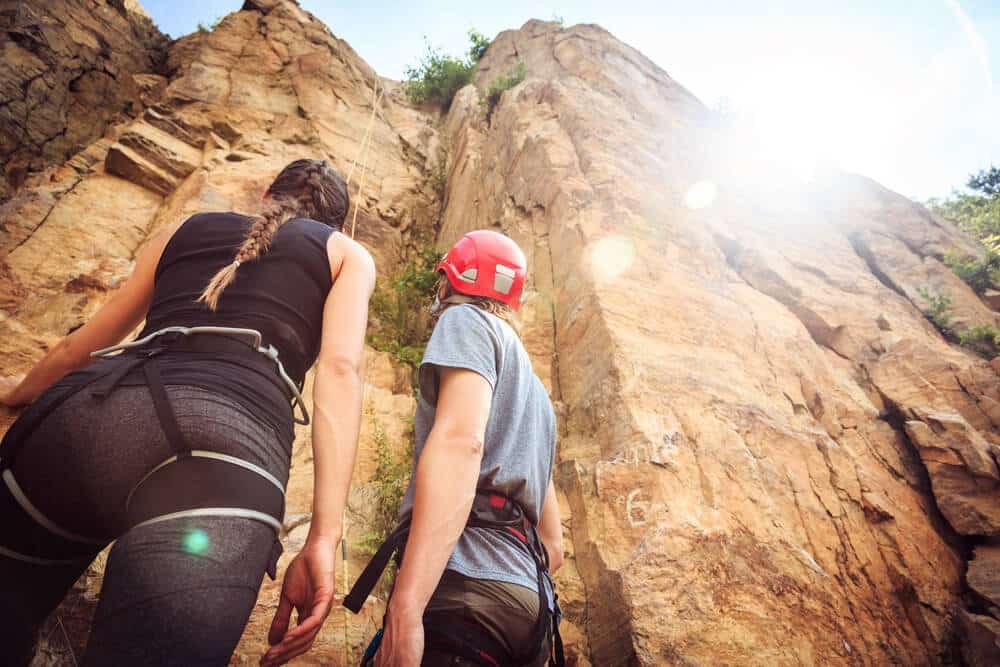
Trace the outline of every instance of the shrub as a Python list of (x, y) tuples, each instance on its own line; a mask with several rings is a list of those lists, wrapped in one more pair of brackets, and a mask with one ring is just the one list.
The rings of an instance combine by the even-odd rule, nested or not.
[(491, 40), (484, 35), (473, 29), (469, 29), (468, 35), (470, 42), (470, 47), (468, 52), (469, 60), (474, 63), (482, 59), (491, 43)]
[(213, 22), (208, 26), (201, 22), (198, 22), (197, 27), (198, 32), (204, 33), (215, 29), (222, 21), (224, 17), (217, 16)]
[(959, 333), (959, 341), (961, 345), (970, 349), (986, 359), (991, 359), (996, 356), (1000, 347), (1000, 331), (994, 326), (990, 324), (980, 324), (972, 327), (965, 331)]
[(1000, 254), (988, 249), (983, 259), (965, 257), (956, 252), (950, 252), (945, 255), (944, 263), (952, 269), (954, 273), (972, 288), (977, 294), (982, 295), (1000, 280)]
[(430, 333), (425, 312), (437, 280), (435, 269), (439, 256), (434, 247), (425, 247), (419, 251), (413, 259), (405, 263), (387, 285), (379, 285), (372, 296), (370, 309), (377, 321), (375, 329), (368, 337), (368, 342), (378, 350), (390, 353), (400, 361), (415, 367), (419, 364)]
[(429, 184), (437, 195), (439, 199), (443, 200), (448, 176), (448, 152), (443, 146), (438, 148), (437, 160), (429, 176)]
[(426, 53), (417, 66), (406, 70), (407, 81), (403, 90), (412, 103), (421, 104), (430, 102), (437, 103), (445, 110), (449, 107), (456, 93), (463, 87), (472, 81), (475, 65), (467, 61), (444, 55), (428, 44)]
[[(407, 432), (407, 443), (403, 455), (396, 454), (380, 421), (369, 406), (366, 410), (372, 429), (376, 467), (370, 483), (374, 499), (374, 511), (372, 520), (366, 532), (359, 541), (359, 548), (373, 555), (396, 525), (400, 505), (411, 475), (414, 449), (414, 437), (412, 423)], [(394, 563), (390, 563), (387, 576), (382, 577), (375, 594), (385, 598), (391, 588), (395, 567)]]
[(928, 302), (928, 308), (924, 313), (925, 315), (946, 338), (953, 338), (954, 334), (951, 327), (951, 316), (950, 312), (951, 302), (951, 297), (946, 294), (932, 295), (926, 287), (920, 287), (917, 292)]
[(486, 99), (487, 109), (487, 120), (491, 117), (493, 111), (498, 103), (503, 92), (512, 88), (524, 81), (526, 74), (526, 67), (524, 62), (519, 60), (516, 66), (507, 71), (505, 74), (498, 77), (491, 83), (487, 91)]
[(468, 34), (470, 45), (465, 59), (445, 55), (427, 43), (425, 54), (416, 66), (407, 68), (404, 92), (410, 101), (416, 104), (438, 103), (444, 111), (448, 109), (456, 93), (463, 87), (472, 82), (477, 62), (483, 57), (491, 42), (487, 37), (475, 30), (470, 30)]

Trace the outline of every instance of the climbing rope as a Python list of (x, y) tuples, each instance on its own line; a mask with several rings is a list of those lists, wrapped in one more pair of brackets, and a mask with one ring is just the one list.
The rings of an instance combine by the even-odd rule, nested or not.
[[(369, 150), (372, 142), (374, 123), (378, 107), (383, 95), (384, 90), (376, 76), (372, 90), (371, 111), (367, 125), (358, 149), (353, 159), (346, 181), (346, 186), (349, 187), (359, 160), (361, 161), (361, 179), (355, 201), (350, 234), (351, 240), (355, 238), (358, 210), (362, 207), (364, 187), (367, 179), (367, 170)], [(342, 519), (343, 530), (341, 547), (342, 551), (342, 568), (345, 598), (350, 590), (347, 542), (347, 525), (346, 514)], [(344, 611), (344, 665), (350, 664), (349, 630), (350, 612), (345, 606)], [(363, 383), (362, 393), (362, 402), (364, 402), (366, 389)]]
[(384, 91), (376, 77), (372, 93), (372, 108), (368, 123), (359, 148), (353, 160), (348, 175), (346, 183), (349, 187), (359, 160), (361, 160), (361, 180), (357, 194), (352, 220), (350, 237), (354, 240), (355, 236), (358, 211), (362, 205), (364, 188), (367, 179), (369, 150), (372, 142), (374, 122), (378, 106), (382, 98)]

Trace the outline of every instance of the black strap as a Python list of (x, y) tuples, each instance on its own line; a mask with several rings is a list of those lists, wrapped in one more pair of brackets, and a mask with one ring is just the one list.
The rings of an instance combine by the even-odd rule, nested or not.
[(92, 388), (90, 392), (92, 396), (99, 399), (103, 399), (110, 395), (114, 390), (129, 373), (147, 361), (147, 356), (137, 356), (122, 363), (115, 368), (106, 375), (94, 381), (96, 386)]
[(160, 373), (157, 361), (152, 357), (160, 351), (156, 350), (144, 354), (146, 358), (143, 366), (143, 370), (152, 399), (155, 411), (168, 442), (179, 457), (183, 457), (188, 454), (190, 450), (182, 434)]
[(562, 612), (558, 602), (558, 595), (555, 593), (553, 602), (554, 610), (552, 617), (552, 626), (551, 630), (552, 646), (553, 652), (550, 658), (549, 666), (553, 667), (563, 667), (565, 663), (564, 647), (559, 628), (562, 618)]
[(400, 524), (379, 548), (359, 576), (351, 590), (343, 601), (343, 606), (356, 614), (359, 613), (365, 601), (378, 582), (393, 555), (404, 545), (409, 533), (409, 524)]

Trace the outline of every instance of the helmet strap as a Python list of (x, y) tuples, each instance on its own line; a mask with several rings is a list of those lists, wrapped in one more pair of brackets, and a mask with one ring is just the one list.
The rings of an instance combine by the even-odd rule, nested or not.
[(477, 298), (462, 294), (452, 294), (442, 300), (442, 303), (447, 304), (462, 304), (475, 303)]
[(442, 300), (436, 296), (430, 310), (431, 316), (436, 315), (449, 305), (463, 304), (468, 303), (474, 303), (475, 299), (469, 296), (460, 294), (452, 294)]

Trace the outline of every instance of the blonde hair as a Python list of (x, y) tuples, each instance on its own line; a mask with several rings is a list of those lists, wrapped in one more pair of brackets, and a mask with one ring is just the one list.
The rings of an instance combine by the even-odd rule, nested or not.
[(349, 205), (349, 197), (346, 184), (341, 176), (324, 160), (303, 159), (292, 162), (283, 169), (265, 193), (272, 198), (259, 215), (254, 216), (246, 237), (238, 249), (232, 262), (221, 269), (213, 276), (196, 302), (206, 304), (209, 309), (216, 311), (222, 293), (233, 281), (240, 266), (245, 263), (254, 261), (267, 252), (276, 231), (289, 220), (298, 217), (308, 217), (324, 223), (338, 231), (342, 229)]
[[(482, 296), (465, 295), (456, 291), (446, 277), (441, 273), (435, 286), (434, 295), (440, 295), (444, 289), (444, 295), (440, 297), (442, 301), (453, 295), (459, 295), (468, 299), (468, 303), (505, 321), (520, 338), (522, 325), (516, 313), (511, 306), (498, 300)], [(443, 312), (453, 304), (444, 303), (442, 308), (431, 316), (431, 326), (433, 327)]]

